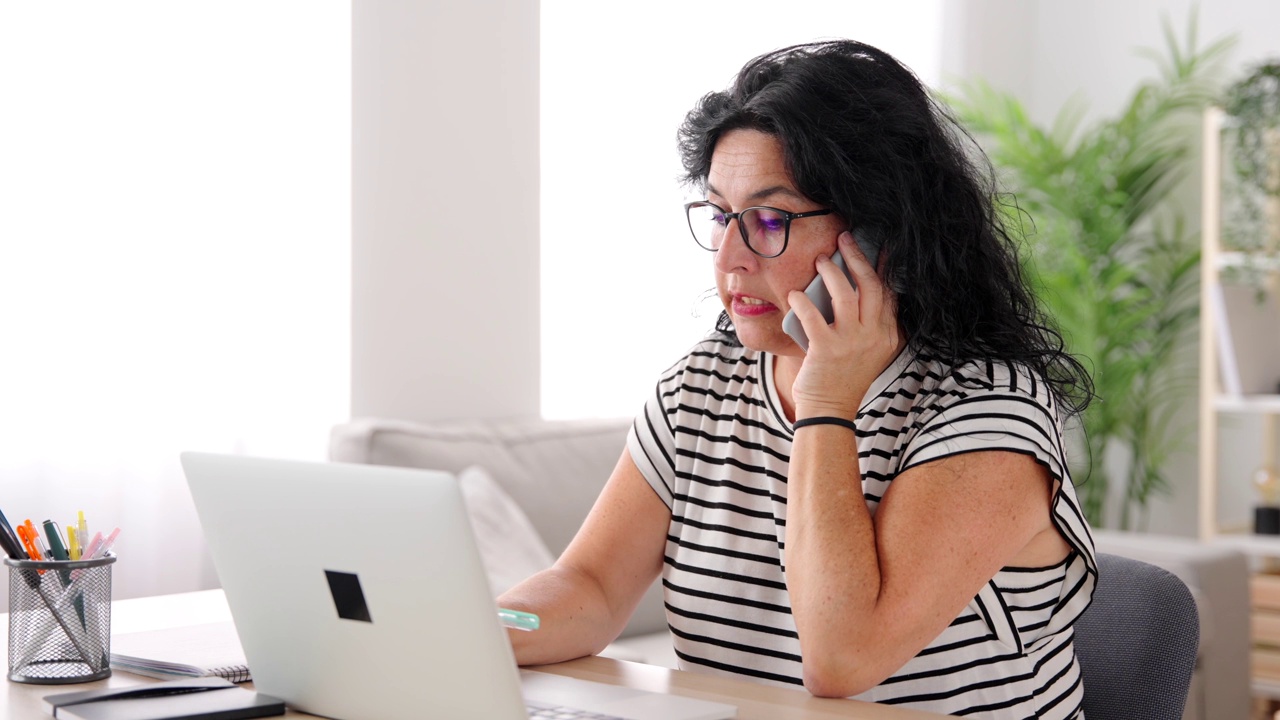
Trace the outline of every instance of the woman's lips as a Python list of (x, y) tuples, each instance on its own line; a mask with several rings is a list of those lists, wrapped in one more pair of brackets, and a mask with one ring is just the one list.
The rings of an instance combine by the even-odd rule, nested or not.
[(760, 299), (744, 295), (732, 295), (732, 310), (735, 315), (747, 317), (753, 317), (768, 314), (777, 310), (776, 306)]

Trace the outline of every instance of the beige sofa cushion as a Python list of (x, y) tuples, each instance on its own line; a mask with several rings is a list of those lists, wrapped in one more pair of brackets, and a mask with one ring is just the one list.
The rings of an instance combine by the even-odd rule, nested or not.
[[(335, 427), (331, 433), (330, 459), (334, 461), (436, 469), (459, 474), (471, 466), (480, 466), (519, 505), (554, 557), (560, 555), (577, 532), (624, 449), (631, 419), (550, 421), (535, 418), (519, 420), (462, 420), (424, 424), (382, 419), (358, 419)], [(621, 637), (667, 631), (660, 583), (653, 584), (642, 600)]]
[(486, 569), (493, 595), (497, 597), (526, 578), (551, 566), (555, 559), (521, 508), (480, 466), (470, 466), (459, 475), (458, 480), (482, 561)]
[(330, 458), (335, 461), (436, 469), (458, 474), (471, 465), (480, 465), (520, 505), (554, 555), (560, 555), (577, 531), (615, 465), (623, 449), (631, 420), (547, 421), (539, 419), (499, 421), (473, 420), (420, 424), (390, 420), (360, 419), (335, 427), (331, 435)]

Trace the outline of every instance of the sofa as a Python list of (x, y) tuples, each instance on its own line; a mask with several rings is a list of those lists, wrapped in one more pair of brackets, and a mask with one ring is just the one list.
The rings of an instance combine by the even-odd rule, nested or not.
[(1183, 720), (1245, 720), (1251, 713), (1250, 667), (1250, 624), (1249, 567), (1247, 559), (1241, 551), (1224, 545), (1204, 544), (1188, 538), (1109, 531), (1094, 531), (1097, 551), (1129, 557), (1161, 567), (1175, 575), (1190, 589), (1200, 615), (1200, 645)]
[[(457, 473), (495, 594), (527, 575), (549, 565), (569, 543), (615, 465), (625, 443), (631, 419), (548, 421), (539, 419), (463, 420), (423, 424), (365, 417), (335, 427), (331, 433), (330, 460), (436, 469)], [(1096, 536), (1099, 551), (1127, 556), (1165, 568), (1184, 581), (1197, 601), (1202, 626), (1199, 654), (1184, 717), (1190, 720), (1246, 720), (1250, 707), (1249, 685), (1248, 566), (1241, 552), (1184, 539), (1099, 531)], [(602, 653), (616, 658), (676, 667), (676, 659), (666, 625), (659, 583), (654, 583), (620, 637)]]
[[(569, 544), (618, 460), (630, 426), (630, 419), (544, 421), (539, 419), (489, 420), (464, 420), (424, 424), (382, 419), (358, 419), (335, 427), (331, 432), (330, 459), (337, 462), (364, 463), (444, 470), (458, 474), (496, 596), (512, 584), (513, 579), (549, 566)], [(675, 668), (677, 661), (667, 628), (660, 585), (656, 582), (648, 591), (618, 640), (601, 653), (606, 656)], [(509, 498), (520, 512), (486, 512)], [(488, 476), (480, 484), (487, 492), (471, 492), (479, 468)], [(512, 529), (523, 530), (527, 523), (537, 536), (512, 537)], [(540, 542), (548, 552), (539, 563), (540, 551), (530, 552), (529, 546)], [(500, 527), (501, 532), (483, 533), (485, 527)], [(527, 572), (504, 565), (513, 561)], [(495, 492), (506, 496), (495, 501)]]

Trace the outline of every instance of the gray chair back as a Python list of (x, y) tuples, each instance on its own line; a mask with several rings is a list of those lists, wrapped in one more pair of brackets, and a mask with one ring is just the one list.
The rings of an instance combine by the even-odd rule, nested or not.
[(1200, 624), (1193, 596), (1181, 580), (1162, 568), (1127, 557), (1098, 553), (1099, 578), (1092, 603), (1075, 625), (1075, 650), (1083, 673), (1085, 717), (1089, 720), (1178, 720), (1182, 717), (1198, 652)]

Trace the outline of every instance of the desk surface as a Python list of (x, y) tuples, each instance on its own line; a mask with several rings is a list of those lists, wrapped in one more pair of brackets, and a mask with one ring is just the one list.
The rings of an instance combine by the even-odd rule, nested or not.
[[(802, 690), (772, 687), (745, 680), (686, 672), (642, 664), (597, 657), (589, 657), (536, 669), (542, 671), (658, 692), (666, 692), (737, 705), (739, 720), (924, 720), (941, 717), (934, 714), (849, 700), (815, 698)], [(113, 635), (230, 620), (230, 615), (221, 590), (118, 601), (113, 604)], [(31, 685), (9, 682), (0, 685), (0, 700), (7, 711), (5, 717), (22, 720), (46, 717), (41, 698), (50, 694), (108, 687), (124, 687), (152, 682), (150, 678), (117, 671), (110, 678), (94, 683), (71, 685)], [(0, 648), (7, 659), (8, 616), (0, 614)], [(285, 717), (314, 717), (291, 711)]]

